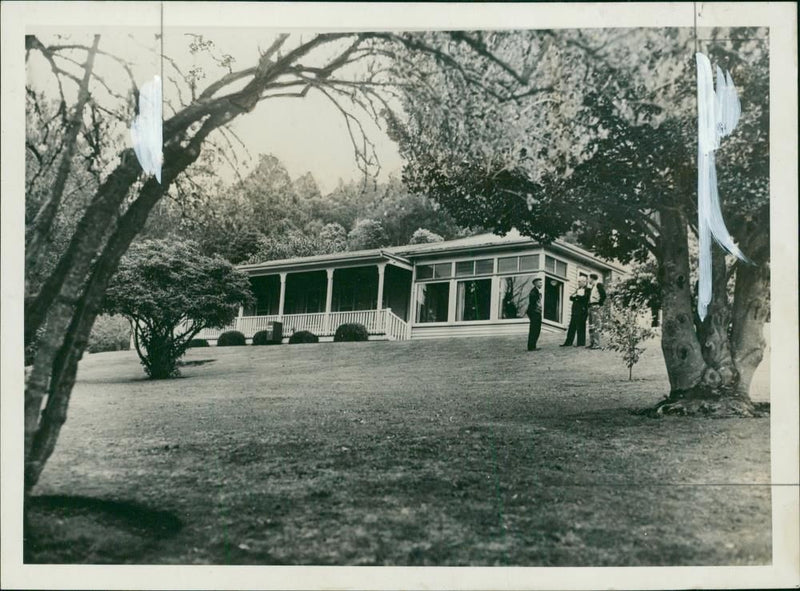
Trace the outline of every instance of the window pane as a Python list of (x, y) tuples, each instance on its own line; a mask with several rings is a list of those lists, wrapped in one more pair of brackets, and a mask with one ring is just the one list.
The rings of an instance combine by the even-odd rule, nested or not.
[(529, 271), (538, 270), (539, 266), (539, 255), (538, 254), (534, 255), (523, 256), (519, 257), (519, 271)]
[(498, 259), (498, 273), (511, 272), (516, 272), (518, 269), (518, 257), (506, 257)]
[(549, 256), (545, 256), (545, 270), (549, 272), (555, 273), (555, 259)]
[(474, 261), (462, 261), (456, 263), (456, 276), (466, 276), (473, 275), (474, 269)]
[(475, 274), (477, 275), (492, 274), (494, 270), (494, 259), (484, 259), (475, 261)]
[(449, 278), (452, 274), (452, 263), (442, 263), (434, 265), (434, 278)]
[(566, 277), (567, 273), (567, 264), (564, 262), (556, 260), (556, 269), (555, 273), (560, 276), (565, 277)]
[(433, 278), (433, 267), (430, 265), (418, 265), (417, 268), (417, 279), (428, 279)]
[(449, 291), (449, 283), (430, 283), (418, 285), (417, 290), (416, 313), (417, 322), (423, 323), (430, 322), (443, 322), (447, 321), (448, 315)]
[(490, 315), (491, 285), (491, 279), (483, 279), (485, 280), (463, 281), (458, 283), (457, 288), (457, 311), (456, 320), (461, 321), (488, 320)]
[(526, 316), (528, 301), (528, 297), (532, 288), (532, 283), (535, 275), (520, 275), (500, 278), (499, 318), (503, 319), (516, 318), (522, 318)]
[(545, 282), (544, 291), (544, 296), (543, 317), (548, 320), (562, 324), (562, 310), (563, 288), (563, 282), (552, 278), (547, 278)]

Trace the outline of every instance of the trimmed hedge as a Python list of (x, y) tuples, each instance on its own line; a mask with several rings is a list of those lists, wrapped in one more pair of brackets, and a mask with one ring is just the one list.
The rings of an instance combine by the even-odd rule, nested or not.
[(270, 331), (262, 330), (255, 333), (253, 337), (252, 344), (255, 345), (274, 345), (279, 344), (281, 342), (269, 339), (271, 336)]
[(191, 348), (204, 347), (208, 347), (210, 346), (207, 340), (203, 339), (191, 339), (186, 347)]
[(217, 346), (242, 346), (246, 345), (246, 339), (243, 333), (234, 330), (225, 332), (219, 335), (217, 342)]
[(319, 337), (311, 332), (309, 331), (299, 331), (292, 334), (289, 339), (289, 344), (302, 344), (319, 343)]
[(348, 323), (339, 326), (336, 331), (334, 337), (334, 342), (343, 342), (366, 341), (368, 340), (368, 333), (366, 328), (364, 325), (357, 323)]

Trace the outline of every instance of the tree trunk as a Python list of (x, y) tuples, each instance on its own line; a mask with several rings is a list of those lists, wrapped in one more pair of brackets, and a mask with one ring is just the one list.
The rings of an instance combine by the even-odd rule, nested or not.
[(769, 291), (770, 285), (770, 263), (763, 263), (757, 267), (741, 264), (737, 267), (732, 315), (733, 319), (732, 323), (731, 340), (733, 356), (740, 375), (737, 387), (739, 395), (749, 395), (753, 375), (763, 359), (766, 341), (763, 335), (764, 324), (768, 320), (770, 311)]
[(689, 278), (688, 240), (686, 219), (680, 211), (666, 208), (661, 214), (662, 242), (660, 264), (663, 300), (662, 349), (670, 382), (670, 394), (651, 411), (657, 414), (736, 416), (760, 416), (761, 410), (755, 407), (747, 395), (742, 395), (739, 372), (736, 366), (728, 335), (730, 312), (725, 285), (725, 268), (718, 259), (714, 261), (714, 292), (707, 316), (699, 327), (700, 336), (695, 327)]
[[(211, 131), (230, 120), (229, 114), (211, 116), (186, 147), (173, 146), (164, 156), (171, 166), (165, 168), (161, 185), (152, 179), (146, 182), (137, 198), (120, 218), (99, 257), (92, 266), (92, 272), (88, 280), (76, 285), (74, 268), (70, 269), (62, 286), (62, 294), (54, 299), (46, 330), (25, 390), (25, 489), (27, 494), (37, 483), (46, 462), (54, 449), (62, 426), (66, 420), (68, 405), (78, 366), (109, 281), (128, 247), (145, 223), (151, 209), (175, 178), (199, 157), (201, 144)], [(64, 289), (70, 289), (74, 299), (65, 298)], [(39, 412), (46, 393), (47, 401), (44, 412)], [(90, 266), (91, 255), (87, 261), (83, 258), (75, 260)], [(73, 242), (86, 245), (78, 236)], [(81, 249), (83, 257), (90, 253)], [(123, 197), (129, 192), (126, 186)]]
[(661, 230), (663, 238), (661, 246), (660, 269), (662, 292), (662, 335), (661, 344), (671, 387), (670, 398), (680, 398), (691, 393), (701, 384), (706, 367), (693, 322), (688, 250), (687, 224), (683, 213), (674, 209), (665, 209), (661, 213)]
[(25, 343), (29, 342), (35, 331), (47, 321), (46, 328), (39, 340), (33, 366), (25, 388), (25, 448), (26, 465), (31, 452), (34, 437), (39, 427), (41, 406), (44, 398), (54, 387), (52, 379), (58, 356), (64, 346), (75, 311), (84, 290), (93, 259), (97, 256), (106, 233), (100, 230), (110, 227), (117, 213), (119, 205), (128, 193), (131, 185), (139, 175), (135, 162), (120, 165), (101, 188), (97, 197), (79, 223), (67, 250), (61, 258), (56, 269), (42, 287), (33, 304), (25, 309)]
[(727, 291), (727, 268), (724, 252), (715, 245), (712, 245), (712, 298), (709, 304), (706, 317), (700, 324), (699, 332), (704, 360), (708, 366), (704, 375), (704, 383), (711, 388), (728, 394), (736, 390), (739, 380), (739, 373), (734, 362), (729, 339), (729, 330), (731, 317), (730, 306)]
[(734, 358), (740, 374), (740, 380), (738, 386), (740, 393), (749, 395), (753, 375), (763, 358), (766, 342), (763, 335), (764, 324), (770, 319), (770, 253), (769, 206), (766, 205), (752, 215), (747, 217), (737, 230), (737, 236), (743, 249), (758, 266), (737, 264), (732, 312), (731, 346)]
[[(78, 363), (86, 346), (95, 319), (100, 309), (107, 284), (116, 269), (121, 258), (163, 191), (163, 187), (151, 179), (143, 188), (141, 195), (118, 222), (117, 228), (108, 241), (104, 250), (93, 266), (92, 272), (76, 305), (69, 310), (70, 314), (68, 328), (64, 331), (59, 348), (48, 368), (47, 402), (44, 411), (38, 416), (42, 398), (37, 391), (31, 391), (30, 381), (26, 391), (26, 452), (25, 473), (26, 491), (36, 484), (47, 460), (51, 454), (66, 418), (70, 395), (76, 376)], [(32, 433), (28, 429), (28, 421), (32, 422), (36, 418)], [(58, 335), (52, 335), (51, 341)]]

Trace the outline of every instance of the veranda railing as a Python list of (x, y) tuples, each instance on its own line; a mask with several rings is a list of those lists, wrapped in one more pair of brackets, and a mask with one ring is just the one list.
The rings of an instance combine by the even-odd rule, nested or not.
[(249, 339), (257, 332), (266, 329), (269, 322), (283, 321), (283, 336), (291, 336), (294, 332), (309, 331), (319, 336), (333, 336), (339, 326), (346, 323), (358, 323), (364, 325), (370, 335), (384, 335), (393, 340), (405, 340), (410, 338), (410, 326), (390, 310), (389, 308), (378, 310), (368, 310), (341, 312), (298, 314), (287, 314), (281, 319), (278, 315), (246, 316), (239, 317), (229, 326), (218, 329), (205, 329), (195, 338), (215, 340), (223, 331), (236, 330), (243, 333)]

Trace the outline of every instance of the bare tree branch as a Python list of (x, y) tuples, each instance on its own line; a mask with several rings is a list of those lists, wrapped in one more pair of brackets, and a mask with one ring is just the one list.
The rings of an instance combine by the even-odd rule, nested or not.
[[(94, 65), (95, 55), (94, 51), (89, 51), (84, 67), (84, 77), (80, 84), (77, 103), (67, 124), (64, 136), (65, 150), (54, 180), (50, 195), (33, 220), (30, 231), (26, 233), (26, 248), (25, 259), (26, 267), (30, 268), (40, 255), (44, 240), (50, 232), (63, 196), (64, 190), (72, 165), (72, 159), (76, 151), (77, 138), (81, 128), (83, 111), (90, 98), (89, 85)], [(101, 36), (95, 34), (92, 48), (96, 51)]]

